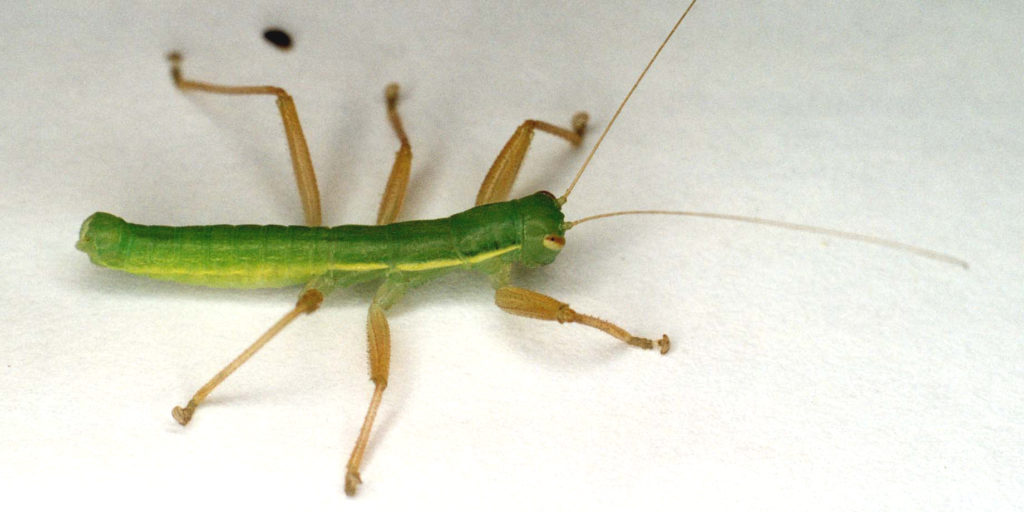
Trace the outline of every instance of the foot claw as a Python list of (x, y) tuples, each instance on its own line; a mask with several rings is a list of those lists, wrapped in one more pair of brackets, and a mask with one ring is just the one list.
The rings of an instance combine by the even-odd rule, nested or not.
[(647, 350), (653, 349), (656, 344), (659, 349), (659, 352), (663, 355), (669, 351), (670, 347), (670, 341), (666, 334), (656, 342), (650, 339), (637, 337), (632, 337), (626, 342), (630, 345)]
[(586, 126), (589, 120), (589, 115), (585, 112), (580, 111), (574, 114), (571, 120), (571, 124), (573, 131), (582, 137), (585, 134)]
[(393, 106), (397, 102), (399, 93), (399, 85), (393, 82), (388, 84), (385, 88), (385, 97), (387, 104)]
[(166, 56), (171, 65), (171, 73), (172, 79), (176, 87), (181, 87), (182, 77), (181, 66), (182, 56), (178, 51), (173, 51)]
[(660, 350), (660, 354), (665, 355), (669, 351), (670, 347), (670, 341), (667, 335), (663, 335), (661, 339), (657, 343)]
[(345, 488), (345, 492), (347, 496), (354, 496), (357, 490), (358, 485), (362, 483), (359, 473), (355, 471), (349, 471), (346, 475)]
[(172, 415), (179, 424), (183, 426), (188, 424), (194, 414), (197, 404), (192, 401), (190, 401), (185, 408), (179, 406), (175, 406), (172, 411)]

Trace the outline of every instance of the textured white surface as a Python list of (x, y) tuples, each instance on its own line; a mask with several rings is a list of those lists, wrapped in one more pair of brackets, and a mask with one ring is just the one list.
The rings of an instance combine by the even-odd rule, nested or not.
[[(364, 318), (370, 286), (333, 296), (322, 311), (295, 324), (213, 396), (186, 430), (174, 423), (169, 412), (291, 305), (296, 290), (245, 292), (208, 290), (154, 282), (93, 267), (73, 246), (80, 221), (101, 209), (140, 223), (294, 223), (302, 220), (273, 100), (184, 95), (172, 88), (163, 54), (175, 48), (186, 53), (186, 74), (218, 83), (277, 83), (294, 94), (319, 173), (329, 223), (371, 223), (396, 143), (386, 123), (381, 90), (392, 79), (405, 87), (401, 110), (414, 147), (413, 179), (403, 218), (435, 218), (469, 207), (490, 161), (518, 123), (529, 116), (562, 123), (583, 108), (600, 128), (682, 7), (676, 2), (481, 5), (459, 2), (380, 3), (306, 2), (299, 8), (267, 2), (205, 6), (38, 3), (6, 7), (0, 26), (0, 203), (5, 220), (0, 257), (4, 334), (0, 349), (0, 495), (15, 508), (202, 509), (230, 503), (247, 510), (483, 505), (516, 510), (661, 508), (906, 510), (1010, 509), (1021, 503), (1024, 257), (1021, 4), (1007, 1), (970, 6), (911, 1), (825, 6), (817, 3), (720, 1), (699, 3), (629, 106), (566, 207), (569, 218), (622, 208), (684, 208), (760, 216), (873, 234), (956, 254), (973, 264), (969, 271), (862, 244), (722, 222), (660, 218), (617, 219), (579, 227), (557, 263), (518, 280), (642, 334), (673, 336), (674, 349), (666, 358), (621, 347), (599, 333), (508, 317), (494, 308), (484, 280), (458, 275), (413, 293), (392, 311), (392, 379), (366, 459), (359, 499), (345, 501), (342, 470), (372, 390), (366, 378)], [(514, 192), (562, 191), (584, 155), (540, 134)], [(293, 32), (296, 48), (285, 54), (263, 42), (260, 30), (273, 23)]]

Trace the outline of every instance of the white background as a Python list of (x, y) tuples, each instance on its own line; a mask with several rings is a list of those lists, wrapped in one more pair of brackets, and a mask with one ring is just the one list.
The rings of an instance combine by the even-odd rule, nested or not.
[[(392, 310), (392, 376), (362, 472), (365, 483), (354, 501), (342, 495), (344, 466), (370, 396), (363, 327), (371, 286), (338, 293), (316, 314), (298, 321), (217, 391), (184, 430), (169, 412), (293, 304), (297, 289), (231, 292), (160, 283), (92, 266), (73, 246), (81, 220), (100, 209), (143, 224), (296, 223), (302, 221), (274, 100), (182, 94), (171, 86), (164, 53), (184, 51), (187, 76), (220, 83), (283, 85), (295, 96), (320, 179), (327, 223), (371, 223), (397, 143), (386, 122), (381, 89), (391, 80), (404, 86), (400, 108), (414, 147), (413, 177), (402, 219), (442, 217), (469, 207), (490, 162), (518, 123), (529, 116), (564, 124), (575, 110), (589, 110), (595, 136), (684, 5), (678, 2), (530, 3), (497, 5), (468, 2), (369, 3), (215, 2), (208, 6), (37, 3), (6, 7), (0, 25), (0, 180), (3, 338), (0, 347), (0, 497), (17, 508), (201, 509), (219, 505), (251, 510), (475, 505), (511, 509), (796, 509), (903, 510), (1012, 509), (1022, 501), (1024, 226), (1022, 5), (1018, 2), (701, 2), (636, 94), (565, 208), (569, 219), (617, 209), (676, 208), (753, 215), (877, 235), (954, 254), (971, 262), (969, 270), (855, 242), (718, 221), (655, 217), (620, 218), (578, 227), (557, 263), (516, 280), (646, 336), (671, 335), (674, 350), (664, 357), (623, 346), (595, 331), (510, 317), (495, 308), (485, 279), (459, 274), (417, 290)], [(514, 193), (564, 189), (585, 153), (539, 133)], [(284, 54), (261, 40), (261, 30), (272, 23), (292, 31), (296, 47)]]

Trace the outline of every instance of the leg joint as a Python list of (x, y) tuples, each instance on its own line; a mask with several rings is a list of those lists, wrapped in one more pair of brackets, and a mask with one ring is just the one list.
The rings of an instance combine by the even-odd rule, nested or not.
[(320, 307), (323, 301), (324, 297), (323, 293), (316, 289), (307, 289), (302, 294), (297, 301), (296, 308), (305, 313), (311, 313)]

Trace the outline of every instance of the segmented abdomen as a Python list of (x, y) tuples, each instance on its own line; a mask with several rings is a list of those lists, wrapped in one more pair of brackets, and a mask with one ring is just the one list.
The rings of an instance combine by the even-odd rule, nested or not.
[(521, 223), (516, 221), (515, 208), (510, 202), (482, 206), (442, 219), (403, 222), (382, 226), (347, 225), (334, 227), (227, 225), (172, 227), (133, 224), (111, 214), (98, 212), (84, 222), (77, 247), (88, 254), (95, 264), (157, 279), (216, 287), (247, 288), (280, 287), (305, 283), (329, 271), (365, 274), (367, 278), (392, 272), (432, 272), (477, 267), (496, 257), (509, 262), (520, 246)]
[[(177, 227), (149, 226), (126, 223), (120, 243), (121, 261), (99, 262), (111, 267), (157, 279), (209, 286), (237, 288), (279, 287), (304, 283), (328, 270), (332, 263), (354, 258), (365, 261), (376, 261), (379, 267), (384, 243), (371, 227), (349, 226), (342, 233), (335, 229), (292, 226), (221, 225)], [(337, 254), (343, 247), (348, 255)], [(348, 239), (342, 244), (338, 243), (339, 238)]]

